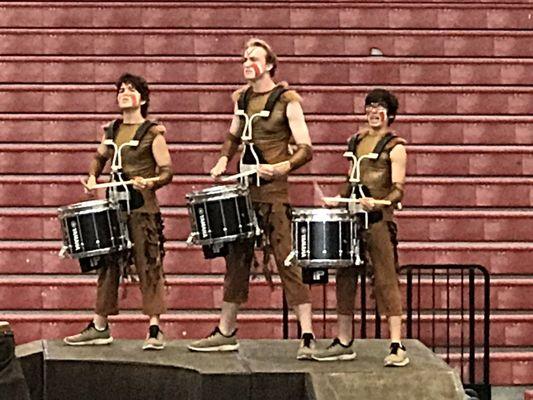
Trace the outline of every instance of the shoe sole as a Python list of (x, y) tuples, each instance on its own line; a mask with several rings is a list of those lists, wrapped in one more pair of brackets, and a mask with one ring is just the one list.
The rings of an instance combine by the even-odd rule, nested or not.
[(236, 345), (225, 345), (213, 347), (200, 348), (200, 347), (187, 346), (190, 351), (203, 352), (227, 352), (234, 351), (238, 350), (239, 346), (239, 344), (234, 344)]
[(296, 358), (298, 360), (313, 360), (312, 355), (297, 355)]
[(323, 361), (327, 362), (334, 361), (350, 361), (356, 359), (357, 355), (355, 354), (344, 354), (344, 355), (325, 357), (320, 358), (316, 356), (315, 355), (311, 356), (313, 360), (321, 362)]
[(111, 344), (113, 341), (113, 337), (109, 337), (111, 338), (101, 339), (94, 339), (89, 341), (79, 342), (70, 342), (65, 339), (64, 338), (64, 343), (71, 346), (89, 346), (106, 345)]
[(160, 345), (146, 344), (148, 345), (143, 345), (142, 349), (145, 350), (163, 350), (165, 347), (165, 345)]
[(395, 362), (387, 362), (383, 365), (386, 367), (403, 367), (409, 364), (410, 362), (409, 358), (407, 358), (402, 361), (402, 362), (393, 363)]

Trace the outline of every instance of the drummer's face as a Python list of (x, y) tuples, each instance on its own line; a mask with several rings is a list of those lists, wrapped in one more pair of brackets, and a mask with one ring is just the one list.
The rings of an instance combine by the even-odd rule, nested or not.
[(132, 83), (126, 82), (121, 85), (118, 91), (117, 98), (117, 102), (121, 110), (130, 109), (135, 109), (139, 108), (145, 102), (141, 100), (141, 95), (135, 88)]
[(373, 103), (366, 106), (365, 110), (367, 121), (370, 127), (377, 129), (387, 126), (388, 122), (387, 108), (383, 104), (377, 103)]
[(255, 81), (259, 79), (266, 73), (269, 66), (266, 62), (267, 51), (261, 47), (251, 46), (246, 49), (244, 53), (242, 61), (244, 78), (249, 81)]

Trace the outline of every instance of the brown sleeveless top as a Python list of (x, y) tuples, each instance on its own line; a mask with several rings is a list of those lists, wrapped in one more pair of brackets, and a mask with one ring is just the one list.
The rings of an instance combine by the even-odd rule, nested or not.
[[(160, 134), (164, 134), (165, 130), (164, 125), (152, 125), (141, 139), (138, 147), (125, 146), (122, 151), (122, 164), (124, 173), (131, 179), (136, 176), (146, 178), (158, 176), (157, 169), (157, 164), (152, 151), (152, 144), (156, 136)], [(141, 213), (156, 213), (161, 212), (154, 189), (146, 189), (141, 191), (144, 201), (144, 205), (137, 209), (132, 212)], [(118, 139), (123, 142), (128, 140), (134, 137), (136, 129), (131, 129), (132, 125), (126, 125), (122, 124), (119, 128), (115, 137), (115, 141)], [(113, 149), (110, 147), (110, 155), (113, 156)], [(131, 135), (131, 138), (124, 138)], [(124, 130), (133, 132), (125, 132)]]
[[(273, 164), (289, 160), (291, 156), (289, 152), (289, 143), (292, 136), (290, 128), (286, 114), (287, 104), (292, 101), (300, 98), (294, 91), (290, 90), (281, 95), (280, 99), (276, 103), (269, 118), (255, 118), (252, 125), (252, 138), (254, 144), (262, 153), (265, 159), (269, 164)], [(250, 192), (252, 201), (256, 202), (271, 203), (288, 203), (289, 201), (287, 176), (285, 175), (259, 187), (255, 185), (250, 185)], [(262, 93), (252, 93), (249, 99), (247, 110), (247, 115), (250, 116), (263, 110), (272, 91)], [(241, 137), (244, 126), (244, 122), (241, 120), (237, 136)]]
[[(361, 161), (361, 183), (367, 186), (373, 198), (378, 199), (383, 199), (392, 191), (392, 173), (390, 153), (395, 146), (399, 144), (406, 144), (405, 140), (399, 137), (395, 137), (389, 141), (377, 160), (373, 160), (365, 159)], [(379, 141), (381, 137), (370, 136), (366, 133), (360, 133), (361, 139), (356, 148), (357, 158), (372, 152)], [(392, 220), (393, 212), (393, 206), (383, 208), (383, 220)]]

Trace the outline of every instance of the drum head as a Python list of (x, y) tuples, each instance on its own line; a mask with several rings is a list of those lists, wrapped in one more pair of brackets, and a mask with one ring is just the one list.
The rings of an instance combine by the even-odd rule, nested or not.
[(324, 208), (297, 208), (293, 209), (292, 214), (293, 220), (297, 221), (301, 220), (322, 221), (349, 220), (350, 218), (349, 212), (344, 208)]
[(60, 216), (64, 214), (76, 214), (80, 212), (89, 211), (87, 210), (96, 211), (111, 208), (111, 203), (107, 200), (92, 200), (76, 203), (71, 205), (65, 206), (58, 208), (58, 212)]
[(192, 192), (186, 195), (187, 198), (193, 201), (199, 201), (208, 200), (212, 198), (218, 199), (228, 197), (234, 197), (238, 195), (248, 195), (248, 189), (242, 185), (234, 184), (232, 185), (220, 185), (211, 187), (198, 191)]

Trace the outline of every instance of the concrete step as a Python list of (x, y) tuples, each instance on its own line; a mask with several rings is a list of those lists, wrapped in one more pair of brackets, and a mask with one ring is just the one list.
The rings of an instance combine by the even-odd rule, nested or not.
[[(533, 122), (533, 117), (525, 115), (506, 116), (472, 115), (400, 115), (394, 123), (394, 130), (412, 144), (497, 145), (533, 145), (533, 137), (530, 133), (530, 127)], [(11, 143), (15, 142), (30, 143), (38, 142), (55, 143), (67, 142), (72, 143), (100, 141), (103, 133), (102, 126), (118, 116), (110, 114), (55, 114), (45, 113), (37, 114), (18, 113), (14, 114), (0, 114), (0, 142)], [(227, 114), (152, 114), (150, 118), (155, 118), (163, 122), (167, 129), (166, 140), (172, 143), (221, 143), (228, 129), (231, 116)], [(311, 114), (306, 112), (306, 121), (314, 144), (338, 144), (345, 145), (348, 137), (357, 130), (357, 126), (363, 123), (363, 117), (359, 115), (337, 115)], [(307, 110), (309, 106), (307, 100), (303, 106)], [(9, 92), (4, 92), (4, 96), (10, 96)], [(402, 109), (409, 104), (401, 104)], [(485, 97), (491, 95), (484, 92)]]
[(329, 29), (254, 29), (206, 29), (102, 28), (76, 29), (20, 28), (0, 29), (0, 55), (7, 55), (167, 55), (194, 55), (203, 56), (210, 55), (219, 56), (240, 54), (243, 50), (243, 44), (252, 36), (260, 37), (270, 43), (278, 55), (283, 56), (369, 56), (371, 48), (378, 48), (385, 56), (464, 57), (528, 57), (533, 38), (531, 31), (501, 30), (453, 30), (343, 29), (333, 30)]
[[(493, 274), (529, 274), (533, 272), (529, 259), (529, 255), (533, 249), (533, 245), (529, 242), (403, 242), (399, 242), (399, 257), (401, 265), (412, 264), (440, 264), (444, 263), (459, 264), (470, 263), (483, 265)], [(8, 241), (2, 240), (0, 244), (0, 274), (80, 274), (79, 264), (73, 259), (59, 259), (58, 254), (62, 242), (57, 241), (28, 240), (24, 241)], [(224, 260), (220, 258), (205, 261), (200, 247), (196, 246), (189, 247), (184, 242), (170, 241), (165, 243), (166, 254), (165, 259), (165, 272), (172, 274), (221, 274), (225, 272)], [(49, 229), (57, 229), (57, 221), (50, 221)], [(35, 229), (41, 229), (36, 225)]]
[[(415, 86), (386, 86), (396, 94), (400, 102), (399, 123), (404, 118), (441, 118), (447, 119), (451, 122), (464, 122), (464, 118), (473, 118), (475, 122), (481, 118), (506, 118), (509, 122), (509, 129), (513, 133), (513, 127), (524, 122), (529, 122), (530, 105), (533, 101), (533, 88), (521, 86), (459, 86), (455, 85), (435, 86), (423, 86), (421, 82), (414, 82)], [(114, 86), (110, 83), (118, 77), (118, 72), (105, 84), (94, 85), (80, 84), (0, 84), (3, 95), (0, 101), (0, 112), (19, 114), (24, 113), (38, 114), (103, 113), (109, 114), (117, 109)], [(233, 112), (230, 95), (240, 84), (217, 85), (216, 80), (200, 84), (151, 84), (151, 112), (158, 114), (193, 113), (196, 119), (200, 118), (208, 120), (214, 116), (201, 114), (225, 114), (226, 118), (222, 133), (228, 130), (230, 116)], [(342, 86), (340, 80), (328, 85), (294, 85), (303, 98), (303, 109), (306, 114), (326, 114), (324, 118), (354, 117), (362, 118), (365, 95), (374, 88), (366, 82), (361, 85)], [(495, 131), (484, 136), (505, 137), (510, 135), (503, 124), (494, 126)], [(442, 127), (438, 125), (428, 129), (430, 133)], [(458, 134), (458, 128), (449, 133), (452, 137)], [(463, 130), (468, 132), (472, 128), (466, 125)], [(76, 133), (82, 129), (83, 125), (75, 128)], [(197, 133), (197, 129), (184, 134)], [(477, 133), (477, 126), (472, 133)], [(14, 120), (14, 115), (8, 121)], [(439, 143), (446, 139), (439, 139)]]
[[(244, 28), (385, 28), (450, 29), (532, 29), (533, 23), (528, 16), (533, 10), (527, 1), (506, 0), (498, 2), (414, 2), (404, 3), (396, 1), (383, 8), (383, 2), (370, 1), (358, 2), (329, 2), (325, 10), (323, 2), (303, 2), (289, 4), (285, 2), (198, 2), (183, 2), (177, 3), (168, 1), (148, 2), (72, 2), (68, 3), (46, 2), (31, 4), (24, 2), (0, 2), (0, 27), (84, 27), (88, 28), (99, 27), (136, 28), (140, 27), (163, 28), (198, 28), (202, 27), (231, 28), (238, 26)], [(315, 18), (319, 11), (321, 19)]]
[[(406, 146), (409, 157), (407, 176), (522, 176), (533, 175), (533, 146)], [(37, 174), (86, 173), (96, 149), (95, 144), (46, 144), (4, 144), (0, 150), (0, 174)], [(219, 158), (221, 144), (170, 144), (170, 150), (174, 163), (174, 173), (178, 175), (185, 174), (207, 174)], [(346, 149), (346, 145), (316, 145), (313, 150), (313, 159), (309, 164), (298, 170), (298, 174), (327, 174), (338, 175), (346, 173), (349, 167), (348, 161), (342, 155)], [(235, 169), (238, 159), (236, 156), (231, 168)]]
[[(531, 207), (533, 203), (532, 187), (533, 177), (408, 177), (406, 194), (402, 203), (407, 207), (507, 207)], [(13, 206), (21, 207), (32, 206), (62, 206), (86, 200), (87, 197), (80, 182), (84, 175), (61, 176), (57, 175), (1, 175), (0, 180), (0, 207)], [(345, 178), (340, 176), (307, 176), (297, 175), (290, 178), (290, 192), (293, 206), (307, 206), (320, 203), (323, 196), (336, 195)], [(159, 191), (158, 196), (161, 206), (185, 206), (185, 194), (213, 185), (214, 181), (210, 177), (193, 175), (183, 176), (175, 176), (172, 183)]]
[[(402, 242), (460, 242), (533, 242), (533, 233), (530, 228), (533, 221), (533, 212), (529, 210), (413, 210), (407, 209), (397, 213), (399, 235), (398, 239)], [(57, 209), (48, 207), (28, 208), (15, 207), (17, 208), (0, 208), (0, 240), (60, 240), (61, 236), (60, 226), (57, 216)], [(176, 240), (185, 241), (190, 233), (190, 224), (187, 209), (183, 208), (165, 208), (162, 213), (165, 220), (165, 237), (169, 240)]]
[[(454, 58), (344, 57), (280, 57), (279, 78), (295, 84), (350, 85), (354, 84), (387, 85), (521, 85), (533, 80), (533, 60), (525, 58)], [(79, 83), (86, 82), (103, 83), (114, 82), (120, 74), (126, 71), (142, 75), (150, 82), (173, 83), (230, 83), (237, 84), (242, 81), (242, 70), (239, 57), (123, 56), (4, 56), (0, 61), (0, 67), (4, 71), (0, 77), (0, 83)]]

